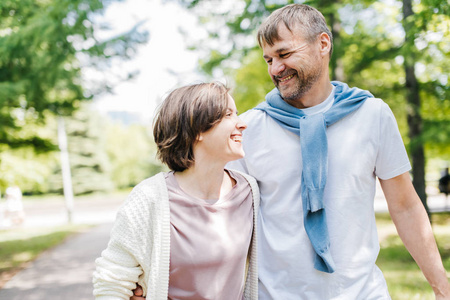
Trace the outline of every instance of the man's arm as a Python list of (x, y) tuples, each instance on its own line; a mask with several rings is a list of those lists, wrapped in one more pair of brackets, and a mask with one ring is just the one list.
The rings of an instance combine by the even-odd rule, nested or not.
[(433, 289), (437, 299), (450, 299), (450, 287), (434, 237), (430, 223), (426, 212), (411, 182), (408, 172), (388, 180), (380, 180), (381, 186), (385, 195), (391, 217), (405, 246), (420, 268)]

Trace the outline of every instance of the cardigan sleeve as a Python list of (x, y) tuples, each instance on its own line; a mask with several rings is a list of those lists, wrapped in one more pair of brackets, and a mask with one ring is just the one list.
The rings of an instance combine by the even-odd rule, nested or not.
[(258, 274), (257, 259), (258, 261), (257, 252), (257, 236), (258, 220), (258, 216), (260, 201), (260, 193), (259, 188), (255, 179), (251, 176), (247, 174), (237, 171), (246, 178), (250, 186), (252, 191), (253, 207), (253, 230), (251, 246), (250, 251), (250, 257), (246, 282), (244, 293), (244, 299), (253, 300), (258, 298)]
[(94, 295), (96, 299), (106, 299), (111, 300), (122, 299), (129, 300), (132, 295), (140, 276), (143, 272), (143, 268), (140, 264), (141, 259), (140, 248), (140, 240), (142, 237), (142, 233), (138, 224), (142, 219), (142, 212), (146, 210), (142, 208), (142, 202), (140, 201), (139, 191), (135, 190), (129, 195), (127, 200), (118, 212), (116, 220), (111, 231), (111, 236), (107, 247), (95, 262), (96, 268), (93, 275)]

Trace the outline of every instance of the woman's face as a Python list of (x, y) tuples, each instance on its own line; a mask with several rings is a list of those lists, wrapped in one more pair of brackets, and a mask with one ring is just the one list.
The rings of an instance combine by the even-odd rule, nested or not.
[(202, 147), (206, 154), (212, 155), (216, 159), (221, 160), (226, 163), (244, 157), (244, 151), (242, 145), (242, 132), (247, 126), (238, 116), (236, 106), (233, 98), (228, 94), (228, 106), (226, 115), (213, 127), (207, 131), (200, 134), (197, 145), (198, 147)]

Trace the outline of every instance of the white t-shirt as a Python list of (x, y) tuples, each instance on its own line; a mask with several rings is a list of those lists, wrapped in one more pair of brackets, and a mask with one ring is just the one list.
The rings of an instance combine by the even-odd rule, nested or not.
[[(388, 106), (380, 99), (370, 98), (357, 110), (334, 124), (327, 129), (328, 149), (328, 174), (324, 197), (331, 248), (331, 253), (336, 265), (336, 271), (330, 274), (314, 270), (314, 252), (304, 228), (301, 189), (302, 158), (299, 137), (281, 126), (263, 111), (251, 110), (240, 116), (249, 126), (244, 132), (243, 146), (246, 154), (245, 158), (228, 164), (227, 168), (238, 169), (255, 177), (259, 184), (261, 195), (258, 242), (259, 292), (260, 299), (304, 299), (325, 300), (334, 299), (351, 300), (390, 299), (383, 275), (375, 264), (379, 251), (379, 244), (374, 213), (374, 198), (376, 186), (376, 176), (382, 179), (389, 179), (408, 171), (411, 167), (394, 117)], [(327, 100), (316, 106), (304, 110), (307, 115), (325, 111), (331, 107), (334, 97), (334, 89)]]

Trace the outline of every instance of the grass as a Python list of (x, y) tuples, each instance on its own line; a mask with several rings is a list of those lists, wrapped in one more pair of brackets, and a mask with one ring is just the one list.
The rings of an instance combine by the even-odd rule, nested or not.
[[(380, 239), (381, 250), (377, 262), (385, 277), (392, 299), (397, 300), (434, 300), (434, 293), (417, 265), (404, 246), (397, 234), (394, 226), (388, 214), (377, 214), (377, 223)], [(433, 229), (438, 246), (447, 274), (450, 269), (450, 213), (432, 214), (432, 219)]]
[(68, 225), (64, 226), (49, 228), (19, 228), (1, 231), (0, 232), (0, 288), (16, 273), (37, 257), (42, 252), (61, 243), (70, 235), (84, 230), (89, 227), (85, 225)]

